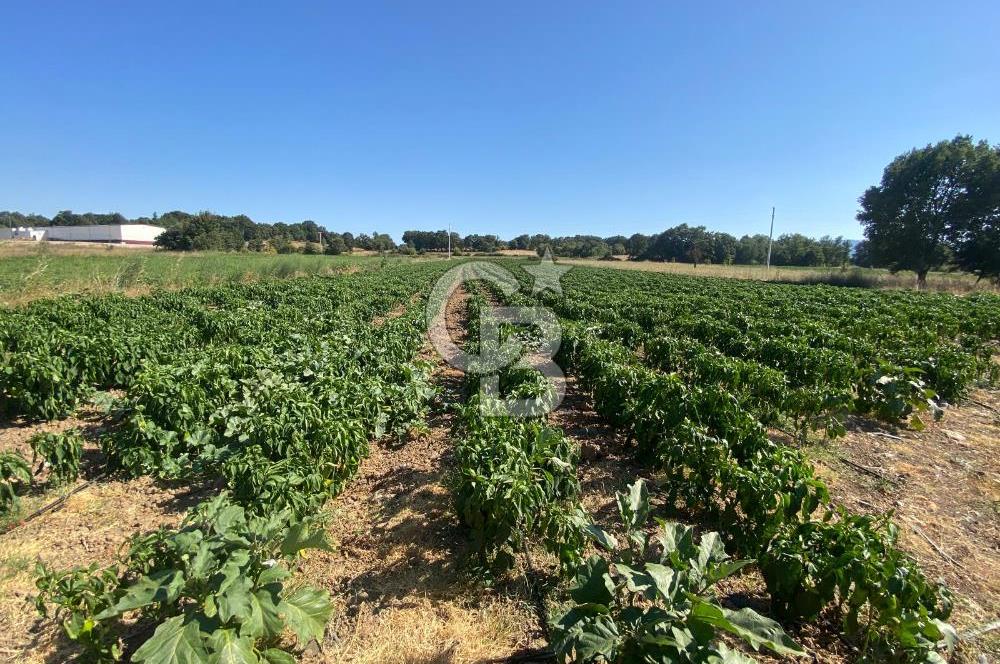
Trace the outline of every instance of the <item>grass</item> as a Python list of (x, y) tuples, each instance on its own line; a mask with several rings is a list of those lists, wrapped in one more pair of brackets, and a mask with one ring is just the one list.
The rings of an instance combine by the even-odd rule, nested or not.
[(182, 253), (120, 247), (100, 247), (19, 242), (0, 242), (0, 304), (15, 305), (35, 299), (66, 294), (119, 292), (136, 295), (158, 288), (173, 289), (193, 286), (334, 273), (341, 270), (376, 265), (383, 260), (405, 260), (400, 258), (383, 259), (369, 256), (281, 255), (250, 253), (226, 253), (210, 252)]
[[(768, 268), (760, 265), (723, 265), (703, 264), (696, 267), (692, 264), (664, 262), (559, 258), (558, 262), (571, 265), (649, 271), (697, 276), (723, 277), (780, 282), (784, 283), (823, 284), (872, 288), (896, 289), (917, 287), (915, 273), (903, 271), (894, 275), (887, 270), (854, 267), (845, 269), (784, 266)], [(998, 291), (997, 286), (985, 281), (977, 282), (976, 277), (967, 273), (933, 272), (927, 276), (928, 291), (967, 293), (977, 291)]]
[[(382, 261), (441, 260), (440, 255), (419, 258), (395, 256), (384, 258), (365, 252), (342, 256), (205, 252), (169, 252), (143, 248), (6, 241), (0, 243), (0, 305), (15, 305), (42, 298), (68, 294), (119, 292), (134, 295), (157, 289), (175, 289), (184, 287), (327, 274), (347, 269), (362, 269), (379, 265)], [(680, 274), (766, 280), (791, 283), (813, 284), (818, 283), (873, 288), (914, 288), (916, 280), (914, 274), (904, 272), (894, 275), (885, 270), (854, 268), (846, 269), (787, 267), (775, 267), (768, 271), (764, 266), (718, 265), (694, 265), (685, 263), (559, 258), (560, 263)], [(984, 290), (997, 291), (997, 287), (967, 274), (936, 272), (928, 276), (928, 290), (962, 293)], [(534, 252), (505, 251), (505, 255), (535, 257)]]

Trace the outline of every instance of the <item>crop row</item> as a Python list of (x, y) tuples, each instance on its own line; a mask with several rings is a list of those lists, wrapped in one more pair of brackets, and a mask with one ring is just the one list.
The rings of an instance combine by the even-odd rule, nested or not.
[[(560, 365), (576, 373), (594, 398), (596, 411), (636, 440), (638, 460), (662, 473), (666, 502), (721, 528), (730, 549), (757, 558), (776, 614), (787, 620), (813, 619), (834, 600), (843, 608), (844, 630), (871, 656), (881, 660), (938, 661), (938, 648), (953, 642), (955, 632), (945, 623), (951, 608), (948, 590), (928, 582), (911, 559), (895, 547), (896, 529), (888, 517), (858, 516), (830, 506), (828, 492), (800, 451), (770, 441), (765, 425), (788, 413), (819, 415), (820, 408), (801, 406), (812, 385), (828, 385), (830, 366), (817, 361), (809, 371), (788, 374), (788, 366), (809, 367), (809, 360), (787, 356), (791, 353), (841, 353), (844, 381), (817, 400), (830, 412), (872, 412), (894, 422), (931, 397), (915, 367), (892, 367), (873, 380), (857, 380), (871, 370), (870, 357), (856, 358), (844, 350), (787, 337), (768, 339), (785, 343), (783, 362), (762, 363), (763, 355), (752, 353), (752, 325), (742, 331), (741, 344), (719, 347), (700, 342), (693, 330), (722, 328), (721, 318), (736, 315), (716, 310), (712, 315), (686, 314), (681, 323), (647, 313), (672, 297), (669, 278), (659, 282), (661, 293), (626, 288), (614, 272), (578, 274), (576, 285), (562, 298), (546, 298), (562, 315), (575, 314), (564, 325)], [(962, 322), (967, 332), (963, 346), (925, 333), (922, 344), (955, 353), (971, 369), (966, 375), (938, 373), (935, 380), (952, 380), (958, 395), (976, 378), (989, 376), (992, 368), (981, 360), (989, 354), (995, 331), (976, 327), (978, 317), (994, 315), (984, 308)], [(814, 291), (800, 289), (806, 302), (784, 306), (786, 324), (818, 328), (831, 322), (815, 322), (828, 310), (809, 307)], [(849, 303), (856, 293), (827, 289), (828, 304), (837, 309), (836, 294), (842, 292)], [(886, 375), (898, 370), (909, 380), (903, 389)], [(745, 285), (714, 284), (720, 294), (730, 287), (739, 296)], [(801, 292), (787, 289), (780, 296), (794, 301)], [(893, 353), (879, 348), (874, 357)], [(855, 323), (858, 333), (868, 326)]]
[[(222, 494), (193, 508), (181, 526), (133, 536), (116, 565), (56, 571), (40, 567), (38, 606), (44, 612), (54, 611), (66, 631), (93, 661), (115, 661), (126, 655), (136, 662), (292, 662), (290, 632), (300, 644), (322, 635), (332, 607), (326, 592), (307, 587), (286, 588), (287, 564), (304, 548), (328, 546), (314, 518), (323, 503), (341, 490), (367, 452), (369, 440), (386, 434), (400, 434), (423, 417), (430, 394), (427, 366), (414, 358), (422, 343), (419, 302), (411, 297), (425, 291), (434, 272), (416, 270), (379, 276), (357, 275), (179, 294), (180, 302), (201, 301), (203, 309), (187, 308), (173, 328), (199, 330), (192, 347), (160, 356), (145, 355), (119, 384), (126, 392), (110, 403), (111, 432), (100, 440), (110, 468), (124, 473), (223, 485)], [(158, 312), (176, 295), (164, 293), (163, 300), (138, 304)], [(94, 327), (86, 320), (69, 333), (83, 336)], [(79, 383), (80, 395), (101, 384), (89, 379)], [(390, 309), (402, 302), (402, 315), (388, 316)], [(68, 353), (66, 362), (87, 364)], [(334, 305), (321, 302), (327, 289)]]
[[(452, 493), (460, 520), (469, 529), (478, 566), (488, 573), (504, 571), (513, 566), (515, 556), (530, 539), (537, 539), (566, 566), (577, 563), (584, 541), (581, 528), (583, 514), (579, 504), (579, 483), (577, 477), (578, 450), (558, 429), (547, 425), (541, 417), (513, 418), (496, 398), (479, 391), (480, 374), (466, 374), (466, 390), (470, 396), (460, 410), (455, 429), (456, 470), (452, 483)], [(490, 303), (479, 289), (468, 299), (470, 325), (465, 350), (477, 355), (489, 341), (480, 338), (478, 322), (490, 314)], [(514, 371), (508, 368), (500, 371), (499, 379), (505, 392), (527, 396), (539, 383), (531, 373)]]
[(941, 404), (959, 399), (978, 381), (1000, 378), (1000, 367), (992, 360), (1000, 335), (1000, 298), (989, 294), (966, 297), (825, 287), (807, 287), (616, 272), (605, 274), (576, 269), (565, 278), (566, 297), (546, 300), (564, 317), (587, 322), (597, 334), (640, 350), (647, 364), (678, 373), (688, 382), (721, 382), (743, 397), (768, 424), (783, 416), (792, 418), (799, 429), (822, 428), (833, 436), (843, 433), (843, 415), (853, 412), (872, 415), (891, 422), (907, 421), (918, 429), (927, 413), (938, 418)]
[[(654, 538), (648, 532), (649, 503), (644, 484), (638, 481), (628, 493), (617, 495), (626, 537), (625, 547), (591, 519), (578, 503), (576, 444), (566, 440), (559, 431), (544, 425), (551, 400), (548, 381), (536, 370), (515, 365), (498, 370), (499, 396), (477, 392), (463, 411), (463, 434), (457, 449), (462, 473), (456, 494), (464, 521), (471, 526), (477, 542), (497, 551), (496, 562), (511, 563), (511, 555), (528, 535), (536, 535), (550, 552), (559, 556), (562, 574), (574, 580), (568, 592), (569, 605), (551, 621), (552, 645), (557, 661), (604, 662), (655, 661), (671, 662), (754, 661), (729, 648), (719, 637), (720, 632), (730, 632), (755, 650), (762, 647), (782, 655), (798, 655), (805, 652), (784, 633), (779, 625), (749, 609), (733, 611), (718, 604), (712, 586), (751, 562), (730, 560), (717, 533), (705, 533), (696, 545), (691, 528), (662, 522), (660, 534)], [(479, 296), (472, 298), (472, 319), (488, 323), (470, 330), (471, 348), (487, 355), (511, 339), (528, 351), (538, 349), (549, 324), (544, 316), (527, 316), (537, 328), (529, 331), (505, 323), (489, 325), (488, 301)], [(534, 400), (530, 419), (513, 419), (505, 408), (505, 399)], [(494, 287), (492, 297), (522, 304), (531, 304), (515, 294), (507, 296)], [(605, 555), (582, 558), (589, 540), (602, 549)], [(476, 331), (499, 328), (499, 338), (478, 339)], [(471, 503), (473, 519), (467, 515)]]
[(207, 348), (218, 345), (237, 345), (267, 348), (293, 343), (297, 338), (331, 334), (345, 315), (371, 319), (383, 315), (404, 298), (427, 287), (432, 277), (441, 271), (437, 266), (423, 264), (404, 268), (397, 266), (326, 277), (192, 289), (131, 298), (118, 295), (91, 297), (68, 297), (36, 302), (20, 309), (0, 309), (0, 416), (51, 419), (66, 415), (95, 389), (126, 388), (145, 363), (169, 362), (184, 349)]

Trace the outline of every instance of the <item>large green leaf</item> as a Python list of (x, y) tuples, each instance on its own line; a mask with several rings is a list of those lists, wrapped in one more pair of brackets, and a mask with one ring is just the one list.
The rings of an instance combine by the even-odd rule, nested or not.
[(252, 639), (240, 636), (233, 629), (220, 629), (211, 634), (208, 640), (212, 651), (209, 660), (211, 664), (259, 664), (259, 659), (255, 653)]
[(608, 605), (614, 600), (615, 585), (610, 575), (608, 561), (598, 556), (593, 556), (581, 565), (575, 585), (570, 589), (570, 595), (575, 602), (582, 604), (595, 604)]
[(806, 651), (786, 634), (778, 623), (757, 613), (751, 609), (745, 608), (735, 611), (701, 600), (696, 600), (689, 614), (689, 621), (696, 622), (729, 632), (744, 639), (756, 650), (763, 646), (780, 655), (803, 655)]
[(725, 550), (718, 532), (709, 532), (702, 536), (699, 543), (698, 554), (696, 566), (699, 572), (705, 573), (705, 569), (710, 562), (722, 560), (726, 558)]
[(148, 664), (209, 664), (210, 661), (197, 622), (184, 622), (184, 616), (175, 616), (165, 621), (158, 626), (152, 637), (140, 646), (132, 656), (132, 662), (144, 662)]
[(279, 612), (284, 618), (290, 628), (295, 632), (301, 645), (314, 638), (318, 640), (322, 640), (326, 624), (332, 612), (332, 606), (327, 593), (310, 587), (305, 587), (298, 590), (281, 601), (278, 607)]
[(262, 590), (250, 595), (249, 600), (249, 610), (240, 627), (240, 634), (254, 638), (279, 636), (283, 628), (283, 622), (279, 614), (279, 606), (276, 600), (276, 595), (266, 590)]
[(644, 480), (639, 479), (629, 487), (629, 492), (617, 494), (619, 509), (626, 526), (631, 530), (638, 530), (645, 524), (649, 511), (649, 497), (647, 485)]
[(599, 546), (608, 551), (613, 551), (618, 548), (618, 543), (615, 537), (595, 524), (591, 523), (585, 523), (584, 528), (587, 533)]
[(716, 649), (716, 653), (709, 655), (708, 660), (708, 664), (756, 664), (756, 660), (736, 650), (731, 649), (723, 643), (719, 643)]
[(673, 599), (676, 588), (674, 584), (675, 578), (675, 573), (673, 569), (665, 566), (653, 563), (646, 563), (645, 568), (647, 573), (658, 593), (664, 598), (669, 600)]
[(592, 606), (584, 605), (572, 608), (557, 621), (558, 630), (561, 635), (559, 642), (554, 644), (558, 652), (575, 653), (575, 661), (582, 662), (602, 661), (600, 657), (607, 661), (612, 661), (620, 637), (616, 623), (611, 616), (594, 611)]
[(171, 604), (176, 601), (184, 587), (185, 581), (182, 571), (169, 569), (159, 571), (144, 577), (128, 588), (125, 595), (113, 606), (99, 613), (94, 619), (101, 620), (118, 615), (130, 610), (156, 603)]
[(252, 581), (246, 578), (242, 578), (229, 585), (227, 589), (216, 596), (216, 602), (219, 618), (224, 624), (236, 616), (248, 616), (251, 610)]
[(304, 549), (318, 549), (331, 551), (332, 548), (326, 538), (325, 531), (321, 529), (315, 529), (310, 532), (308, 525), (300, 521), (289, 528), (281, 544), (280, 551), (284, 556), (292, 556)]

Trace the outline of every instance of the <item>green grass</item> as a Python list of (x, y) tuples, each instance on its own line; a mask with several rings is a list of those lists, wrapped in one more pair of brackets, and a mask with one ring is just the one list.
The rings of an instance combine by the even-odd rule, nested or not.
[(342, 269), (374, 267), (384, 260), (395, 261), (408, 259), (371, 256), (328, 256), (322, 255), (194, 252), (179, 253), (139, 249), (68, 246), (6, 242), (0, 244), (0, 304), (18, 304), (35, 299), (74, 293), (120, 292), (136, 294), (159, 288), (172, 289), (193, 286), (333, 273)]

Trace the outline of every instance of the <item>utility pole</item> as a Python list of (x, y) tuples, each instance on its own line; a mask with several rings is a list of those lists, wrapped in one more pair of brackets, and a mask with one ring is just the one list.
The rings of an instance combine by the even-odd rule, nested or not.
[(771, 221), (769, 235), (769, 240), (767, 258), (767, 272), (769, 275), (769, 270), (770, 266), (772, 249), (773, 237), (773, 232), (775, 212), (775, 208), (773, 205), (772, 212)]
[(451, 226), (449, 222), (448, 227), (448, 232), (447, 230), (448, 239), (448, 258), (450, 261), (451, 257), (451, 251), (452, 253), (451, 244)]

